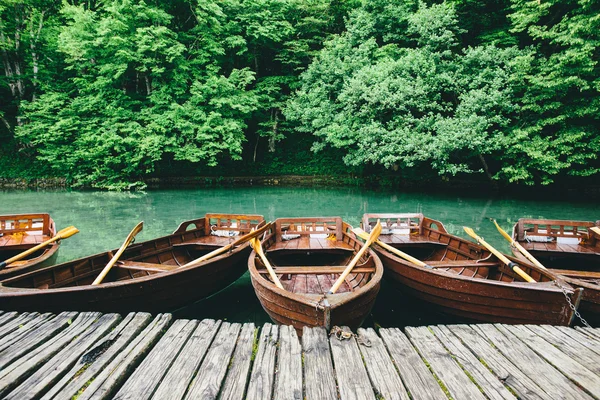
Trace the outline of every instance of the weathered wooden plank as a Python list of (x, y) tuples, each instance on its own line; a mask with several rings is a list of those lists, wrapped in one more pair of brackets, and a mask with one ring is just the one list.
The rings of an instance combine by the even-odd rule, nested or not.
[(18, 329), (22, 326), (33, 320), (39, 316), (39, 313), (35, 312), (33, 313), (24, 313), (20, 314), (15, 318), (8, 322), (0, 328), (0, 337), (5, 336)]
[(186, 398), (190, 400), (197, 399), (216, 399), (223, 381), (241, 329), (241, 325), (237, 323), (223, 323), (220, 328), (195, 378), (191, 385)]
[(0, 316), (0, 327), (1, 327), (6, 323), (15, 318), (19, 315), (19, 313), (12, 311), (14, 312), (3, 312)]
[(453, 398), (458, 399), (486, 399), (476, 385), (471, 381), (460, 366), (444, 348), (427, 327), (407, 327), (405, 331), (409, 339), (423, 357), (429, 364), (431, 368), (443, 383)]
[(249, 376), (254, 344), (258, 345), (257, 329), (253, 323), (247, 323), (243, 325), (232, 359), (233, 360), (228, 372), (219, 397), (220, 400), (239, 400), (244, 399), (246, 386)]
[(375, 391), (379, 396), (385, 399), (397, 399), (408, 400), (409, 396), (381, 338), (379, 338), (373, 328), (367, 329), (358, 329), (359, 338), (357, 341), (366, 365), (367, 371)]
[(447, 399), (447, 397), (434, 377), (408, 339), (398, 328), (388, 328), (384, 329), (380, 329), (379, 332), (406, 387), (413, 399), (434, 399), (436, 400)]
[(304, 363), (304, 377), (305, 395), (307, 400), (315, 400), (319, 399), (328, 400), (334, 400), (338, 398), (337, 394), (335, 377), (328, 338), (325, 329), (320, 327), (316, 328), (303, 327), (302, 344)]
[(45, 342), (57, 338), (58, 333), (69, 326), (77, 316), (77, 312), (63, 312), (54, 318), (39, 326), (18, 341), (18, 346), (10, 346), (3, 349), (0, 353), (0, 370), (5, 368), (9, 364), (26, 354), (31, 350), (42, 345)]
[(586, 335), (592, 339), (598, 341), (600, 341), (600, 332), (593, 328), (590, 328), (577, 326), (575, 329), (580, 332)]
[[(375, 395), (359, 350), (355, 339), (352, 335), (348, 340), (342, 340), (333, 334), (329, 340), (332, 353), (334, 366), (341, 400), (361, 399), (374, 399)], [(345, 326), (343, 331), (350, 331)]]
[(545, 340), (573, 359), (579, 362), (600, 377), (600, 355), (585, 345), (574, 338), (575, 331), (571, 329), (568, 335), (553, 326), (543, 325), (545, 326), (527, 325), (525, 327)]
[(68, 328), (61, 332), (50, 340), (31, 350), (18, 359), (9, 364), (0, 371), (0, 396), (3, 396), (18, 385), (24, 380), (37, 368), (57, 353), (71, 342), (76, 337), (80, 335), (102, 315), (100, 313), (92, 312), (80, 313)]
[(54, 317), (54, 315), (50, 313), (45, 313), (34, 318), (30, 320), (23, 324), (13, 331), (0, 337), (0, 352), (15, 344), (37, 328)]
[(277, 369), (274, 393), (274, 399), (293, 400), (303, 400), (302, 381), (302, 356), (301, 358), (302, 349), (295, 330), (292, 326), (279, 326), (279, 348), (277, 358)]
[(437, 338), (450, 353), (454, 356), (456, 360), (473, 378), (477, 383), (480, 388), (489, 399), (494, 399), (499, 400), (503, 399), (508, 400), (514, 400), (515, 396), (504, 386), (501, 380), (486, 368), (456, 336), (445, 326), (431, 326), (430, 328)]
[(126, 317), (111, 333), (101, 340), (94, 344), (92, 348), (82, 355), (72, 367), (70, 371), (43, 396), (41, 400), (46, 400), (54, 398), (62, 398), (69, 399), (76, 395), (83, 386), (89, 381), (93, 380), (99, 372), (103, 370), (110, 362), (113, 358), (117, 356), (124, 347), (133, 340), (136, 335), (150, 322), (151, 318), (150, 314), (146, 313), (130, 313)]
[[(95, 373), (95, 376), (87, 380), (81, 379), (75, 386), (79, 388), (75, 393), (79, 396), (77, 400), (102, 399), (112, 399), (113, 395), (122, 383), (128, 378), (130, 373), (141, 361), (159, 339), (163, 332), (169, 324), (172, 318), (171, 314), (158, 314), (154, 320), (137, 336), (129, 343), (125, 349), (117, 354), (106, 367)], [(56, 398), (68, 400), (73, 397), (72, 392), (67, 392), (67, 387)], [(102, 365), (104, 354), (98, 360)], [(110, 354), (106, 354), (106, 358), (110, 358)]]
[(600, 397), (600, 377), (580, 363), (575, 360), (552, 345), (530, 330), (522, 326), (515, 326), (503, 325), (497, 324), (496, 327), (507, 336), (511, 333), (520, 339), (529, 347), (569, 378), (576, 383), (590, 394), (596, 398)]
[(176, 320), (163, 337), (127, 380), (114, 397), (116, 399), (149, 399), (153, 394), (172, 363), (198, 324), (198, 320)]
[(119, 314), (105, 314), (96, 321), (91, 326), (76, 337), (65, 347), (42, 365), (37, 366), (35, 372), (28, 377), (22, 384), (8, 394), (5, 398), (6, 400), (37, 399), (57, 382), (65, 372), (69, 370), (79, 357), (89, 349), (97, 340), (103, 336), (118, 323), (121, 318)]
[(564, 398), (575, 399), (589, 399), (590, 397), (567, 378), (538, 355), (526, 345), (513, 335), (507, 336), (498, 330), (495, 326), (488, 324), (483, 324), (479, 325), (473, 325), (474, 329), (493, 343), (500, 352), (533, 380), (551, 396), (560, 393)]
[(216, 321), (208, 319), (201, 321), (170, 368), (152, 398), (168, 400), (170, 399), (177, 400), (182, 399), (201, 363), (222, 321)]
[(471, 327), (467, 325), (451, 325), (447, 328), (454, 334), (481, 360), (491, 369), (496, 376), (513, 390), (520, 398), (552, 400), (554, 398), (551, 394), (547, 393), (496, 349), (486, 337), (479, 334)]
[(272, 396), (274, 377), (275, 363), (275, 358), (278, 340), (278, 325), (266, 324), (262, 328), (258, 348), (252, 369), (249, 383), (246, 398), (252, 400), (270, 399)]
[(583, 345), (589, 350), (593, 352), (598, 355), (600, 355), (600, 342), (579, 331), (575, 329), (563, 326), (545, 326), (546, 329), (552, 329), (552, 331), (559, 332), (564, 337), (574, 340)]

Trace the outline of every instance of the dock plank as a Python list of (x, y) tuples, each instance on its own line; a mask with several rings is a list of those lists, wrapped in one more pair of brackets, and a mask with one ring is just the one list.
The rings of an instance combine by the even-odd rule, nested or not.
[(256, 326), (252, 323), (246, 323), (243, 326), (234, 351), (232, 364), (229, 369), (219, 397), (220, 400), (240, 400), (244, 399), (246, 384), (249, 378), (253, 349), (258, 340)]
[(222, 322), (207, 319), (201, 321), (170, 368), (153, 396), (154, 399), (174, 400), (178, 400), (182, 399), (205, 356), (207, 351)]
[(75, 320), (64, 330), (60, 332), (49, 340), (25, 353), (19, 358), (2, 368), (0, 372), (0, 397), (5, 395), (20, 384), (32, 373), (40, 366), (70, 343), (73, 339), (80, 335), (102, 315), (96, 312), (85, 312), (79, 314)]
[(587, 335), (575, 329), (563, 326), (544, 326), (545, 329), (549, 329), (560, 332), (563, 338), (568, 341), (572, 340), (584, 346), (589, 350), (596, 354), (596, 355), (600, 355), (600, 343)]
[(0, 327), (0, 337), (3, 337), (18, 329), (23, 325), (33, 320), (39, 316), (39, 313), (36, 312), (32, 313), (26, 313), (20, 314), (15, 318), (7, 322), (7, 323)]
[(14, 312), (2, 312), (0, 315), (0, 327), (1, 327), (6, 323), (15, 318), (19, 315), (19, 313), (12, 311)]
[(385, 328), (378, 331), (391, 356), (394, 363), (408, 391), (410, 392), (413, 399), (436, 400), (447, 399), (447, 397), (438, 383), (408, 339), (400, 329), (396, 328)]
[[(128, 378), (130, 374), (149, 352), (152, 347), (158, 342), (163, 332), (169, 325), (172, 318), (171, 314), (158, 314), (150, 324), (138, 335), (130, 342), (124, 350), (115, 353), (114, 359), (109, 352), (102, 355), (97, 361), (99, 367), (104, 364), (106, 359), (112, 358), (108, 365), (93, 372), (93, 376), (87, 380), (81, 379), (76, 382), (73, 386), (68, 386), (59, 393), (55, 398), (62, 399), (70, 399), (77, 394), (77, 400), (87, 400), (92, 399), (97, 400), (112, 399), (114, 394), (121, 385)], [(74, 392), (69, 389), (78, 388)]]
[[(355, 339), (352, 335), (349, 339), (339, 339), (336, 335), (332, 335), (329, 340), (333, 358), (334, 369), (336, 376), (341, 400), (350, 400), (375, 399), (375, 394), (371, 384), (357, 344)], [(343, 331), (350, 331), (345, 326)]]
[(89, 349), (99, 339), (115, 326), (121, 319), (120, 315), (116, 314), (104, 314), (87, 329), (77, 336), (71, 342), (55, 355), (47, 361), (32, 374), (19, 386), (4, 397), (7, 400), (16, 400), (39, 399), (41, 395), (50, 389), (75, 363), (79, 357)]
[(460, 366), (444, 348), (438, 340), (427, 327), (407, 327), (405, 331), (409, 339), (430, 366), (435, 373), (444, 384), (454, 399), (480, 399), (485, 400), (484, 396), (478, 388), (469, 378)]
[(528, 346), (571, 380), (576, 383), (590, 394), (596, 398), (600, 397), (600, 377), (583, 365), (551, 344), (535, 333), (523, 326), (496, 325), (497, 328), (508, 336), (509, 332), (516, 336)]
[(366, 365), (367, 371), (374, 389), (377, 394), (385, 399), (402, 400), (409, 400), (408, 394), (383, 342), (372, 328), (362, 329), (358, 329), (358, 344)]
[(441, 343), (455, 358), (462, 367), (469, 372), (480, 388), (489, 399), (500, 400), (514, 400), (515, 396), (504, 386), (500, 379), (481, 363), (467, 347), (445, 326), (430, 326), (430, 328)]
[(278, 325), (265, 324), (262, 329), (260, 334), (258, 348), (252, 369), (246, 397), (248, 399), (258, 399), (256, 400), (269, 399), (272, 397), (274, 379), (275, 361), (278, 339)]
[(173, 324), (148, 355), (134, 371), (114, 397), (114, 399), (149, 399), (153, 394), (171, 365), (190, 336), (198, 324), (198, 320), (177, 320)]
[(221, 324), (217, 334), (194, 380), (191, 384), (189, 391), (185, 398), (189, 400), (196, 399), (216, 399), (228, 368), (241, 328), (240, 323), (228, 323), (226, 322)]
[(80, 356), (69, 372), (64, 375), (62, 379), (53, 386), (41, 399), (46, 400), (54, 398), (71, 398), (76, 395), (84, 384), (95, 377), (98, 372), (105, 368), (110, 361), (148, 324), (151, 319), (150, 313), (130, 313), (126, 317), (112, 332), (101, 340), (95, 343), (93, 347), (84, 354)]
[(18, 328), (11, 332), (7, 334), (0, 336), (0, 352), (8, 348), (17, 343), (27, 335), (39, 327), (46, 322), (54, 318), (54, 314), (48, 313), (38, 315), (38, 316), (28, 321)]
[(277, 369), (274, 393), (274, 399), (291, 400), (303, 400), (302, 379), (302, 349), (295, 329), (291, 326), (279, 326), (279, 348), (277, 358)]
[(507, 336), (493, 325), (489, 324), (483, 324), (481, 325), (473, 325), (474, 329), (492, 342), (501, 353), (546, 391), (551, 396), (560, 393), (563, 398), (568, 399), (588, 399), (591, 397), (578, 387), (566, 377), (543, 359), (515, 336), (511, 334)]
[(329, 400), (334, 400), (338, 398), (337, 394), (335, 377), (327, 333), (324, 328), (315, 328), (303, 327), (302, 347), (304, 362), (304, 377), (305, 395), (307, 400), (314, 400), (318, 399)]
[(581, 327), (577, 326), (575, 329), (580, 332), (581, 332), (586, 335), (591, 339), (596, 341), (600, 341), (600, 333), (597, 329), (585, 327)]

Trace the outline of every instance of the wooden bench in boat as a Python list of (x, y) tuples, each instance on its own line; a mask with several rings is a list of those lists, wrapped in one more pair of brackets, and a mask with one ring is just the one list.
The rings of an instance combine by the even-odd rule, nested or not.
[(473, 260), (444, 260), (442, 261), (424, 261), (429, 265), (435, 268), (457, 268), (466, 267), (464, 268), (471, 267), (497, 267), (499, 264), (496, 262), (488, 262)]
[(586, 279), (600, 279), (600, 272), (590, 271), (569, 270), (557, 269), (549, 269), (552, 273), (563, 275), (568, 277)]
[(138, 271), (157, 272), (165, 272), (174, 270), (180, 268), (180, 266), (176, 265), (159, 264), (142, 262), (136, 261), (118, 261), (115, 267), (125, 269)]
[(239, 238), (239, 236), (234, 236), (226, 237), (210, 235), (211, 236), (207, 236), (201, 237), (193, 241), (188, 241), (181, 243), (173, 244), (173, 247), (199, 246), (212, 247), (210, 248), (217, 247), (215, 248), (221, 247), (227, 245), (231, 243)]
[[(275, 267), (274, 270), (276, 274), (308, 274), (306, 275), (315, 274), (341, 274), (346, 268), (346, 266), (288, 266), (284, 267)], [(352, 273), (375, 273), (375, 268), (371, 267), (356, 267), (352, 269)], [(259, 274), (268, 274), (268, 269), (258, 269)]]
[(295, 250), (293, 249), (303, 250), (335, 249), (352, 251), (355, 249), (350, 245), (342, 241), (335, 240), (331, 240), (327, 238), (320, 238), (300, 237), (294, 239), (277, 242), (268, 248), (268, 252), (282, 250)]

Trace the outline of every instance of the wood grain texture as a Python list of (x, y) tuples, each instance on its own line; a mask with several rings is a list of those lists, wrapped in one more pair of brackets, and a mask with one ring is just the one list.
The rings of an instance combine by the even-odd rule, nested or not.
[(19, 386), (4, 397), (7, 400), (15, 400), (36, 399), (40, 398), (42, 394), (52, 388), (60, 379), (75, 363), (79, 357), (89, 349), (102, 337), (114, 327), (121, 319), (120, 315), (116, 314), (104, 314), (88, 328), (77, 336), (64, 348), (38, 368)]
[(277, 358), (276, 378), (274, 392), (274, 399), (291, 400), (303, 400), (302, 379), (302, 349), (296, 332), (294, 328), (290, 326), (279, 326), (279, 348)]
[(505, 387), (501, 380), (483, 365), (460, 340), (457, 336), (455, 336), (446, 326), (431, 326), (430, 328), (441, 343), (454, 357), (459, 364), (472, 376), (486, 396), (490, 399), (501, 400), (514, 400), (515, 396)]
[(0, 328), (0, 337), (3, 337), (17, 330), (22, 326), (37, 318), (39, 315), (39, 313), (22, 313), (2, 326)]
[(153, 394), (171, 365), (190, 336), (198, 324), (197, 320), (177, 320), (173, 324), (144, 360), (115, 395), (114, 399), (149, 399)]
[(153, 399), (177, 400), (182, 399), (199, 367), (222, 322), (208, 319), (200, 322), (163, 379), (160, 385), (153, 396)]
[[(375, 394), (371, 384), (357, 344), (355, 339), (352, 335), (349, 339), (343, 340), (338, 339), (335, 335), (332, 335), (329, 340), (333, 358), (334, 368), (338, 384), (340, 399), (345, 400), (350, 400), (375, 399)], [(345, 332), (350, 330), (344, 327)]]
[(55, 317), (54, 315), (49, 313), (45, 313), (34, 318), (21, 325), (16, 329), (9, 333), (0, 336), (0, 352), (16, 344), (34, 330), (38, 328), (45, 323)]
[(366, 365), (367, 371), (375, 391), (379, 395), (385, 399), (402, 400), (409, 400), (408, 394), (385, 346), (382, 340), (372, 328), (366, 329), (358, 329), (359, 338), (357, 341)]
[[(590, 370), (585, 366), (585, 362), (580, 363), (530, 330), (522, 326), (515, 326), (497, 325), (496, 327), (507, 336), (511, 333), (520, 339), (528, 346), (571, 380), (576, 383), (594, 397), (599, 399), (600, 395), (600, 376)], [(580, 356), (576, 355), (577, 359), (581, 360)]]
[(312, 328), (306, 327), (303, 329), (302, 342), (302, 347), (304, 362), (304, 375), (305, 395), (307, 400), (333, 400), (338, 398), (336, 387), (336, 383), (328, 337), (324, 328)]
[(275, 363), (275, 359), (277, 347), (279, 330), (277, 325), (265, 324), (262, 329), (259, 339), (258, 349), (256, 354), (248, 387), (246, 398), (259, 400), (271, 398), (273, 390)]
[(93, 347), (80, 357), (68, 373), (47, 392), (42, 398), (42, 400), (48, 400), (54, 398), (71, 398), (77, 394), (80, 388), (84, 386), (87, 382), (93, 380), (123, 349), (127, 344), (131, 342), (152, 319), (150, 315), (146, 313), (130, 313), (126, 317), (112, 332), (101, 340), (95, 343)]
[(384, 329), (380, 329), (379, 332), (406, 387), (414, 399), (434, 399), (436, 400), (447, 399), (447, 397), (434, 377), (408, 339), (398, 328), (388, 328)]
[(220, 328), (196, 376), (193, 381), (185, 398), (190, 400), (195, 399), (216, 399), (228, 368), (235, 345), (241, 329), (241, 325), (237, 323), (222, 323)]
[(252, 358), (253, 348), (258, 339), (256, 335), (257, 331), (254, 324), (250, 323), (243, 324), (233, 356), (233, 360), (228, 372), (219, 397), (220, 400), (239, 400), (244, 399), (246, 385), (249, 377)]
[(444, 348), (427, 327), (407, 327), (405, 331), (409, 339), (423, 357), (429, 364), (431, 368), (444, 384), (454, 399), (485, 399), (485, 397), (474, 383), (469, 378), (460, 366)]
[[(144, 358), (159, 339), (168, 326), (172, 318), (171, 314), (159, 314), (154, 319), (147, 327), (128, 344), (126, 348), (118, 353), (110, 362), (107, 366), (102, 369), (91, 382), (87, 381), (81, 381), (77, 386), (81, 389), (75, 392), (79, 394), (78, 400), (99, 399), (112, 399), (114, 394), (121, 385), (128, 378), (135, 368)], [(58, 398), (70, 399), (73, 396), (68, 393), (63, 397)]]
[(569, 399), (589, 399), (591, 397), (543, 359), (515, 336), (506, 331), (506, 335), (494, 326), (487, 324), (473, 326), (476, 331), (492, 342), (501, 353), (546, 391), (550, 395), (556, 397), (558, 393), (562, 398)]

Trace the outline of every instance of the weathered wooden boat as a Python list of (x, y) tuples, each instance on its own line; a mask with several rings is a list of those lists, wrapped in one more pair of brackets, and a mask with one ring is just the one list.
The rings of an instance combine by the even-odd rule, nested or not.
[(241, 240), (241, 236), (256, 228), (267, 229), (262, 215), (207, 214), (202, 218), (182, 222), (173, 234), (156, 239), (130, 245), (100, 284), (96, 285), (91, 284), (115, 254), (113, 250), (14, 277), (0, 282), (0, 309), (20, 311), (62, 311), (66, 310), (83, 311), (94, 310), (106, 312), (146, 311), (153, 312), (170, 311), (218, 292), (239, 278), (246, 271), (246, 262), (251, 249), (247, 241), (231, 248), (231, 250), (196, 265), (184, 265), (210, 252)]
[[(569, 325), (575, 315), (566, 298), (577, 308), (581, 295), (581, 290), (575, 290), (567, 284), (563, 284), (566, 296), (556, 282), (556, 275), (527, 263), (519, 263), (520, 267), (537, 282), (531, 283), (525, 281), (482, 246), (465, 239), (449, 234), (441, 222), (427, 218), (420, 214), (365, 214), (362, 221), (363, 229), (368, 231), (376, 219), (380, 219), (384, 229), (379, 237), (380, 241), (421, 261), (421, 267), (375, 244), (374, 248), (384, 264), (386, 277), (400, 286), (405, 293), (435, 306), (439, 310), (468, 320), (516, 324), (524, 323)], [(515, 263), (516, 258), (508, 257)]]
[[(30, 214), (0, 215), (0, 262), (6, 260), (34, 247), (53, 238), (56, 234), (56, 228), (53, 220), (48, 213), (36, 213)], [(56, 258), (58, 250), (60, 245), (60, 241), (55, 241), (27, 256), (23, 259), (13, 262), (6, 267), (0, 270), (0, 279), (5, 279), (43, 266), (52, 264)]]
[[(582, 316), (592, 325), (600, 326), (600, 234), (591, 228), (599, 228), (600, 222), (536, 219), (520, 219), (513, 227), (512, 238), (528, 252), (553, 273), (558, 274), (573, 287), (584, 289), (583, 295), (579, 309)], [(512, 250), (515, 257), (522, 261), (529, 261), (522, 253), (513, 247)]]
[(273, 265), (274, 272), (284, 288), (278, 288), (269, 274), (264, 263), (254, 250), (247, 261), (253, 286), (262, 306), (274, 322), (293, 326), (301, 336), (303, 326), (322, 326), (328, 329), (334, 326), (349, 326), (355, 329), (359, 327), (372, 308), (379, 290), (383, 269), (381, 262), (373, 250), (367, 249), (359, 259), (358, 263), (344, 281), (335, 294), (327, 294), (346, 267), (363, 246), (350, 232), (351, 227), (339, 217), (329, 218), (281, 218), (271, 223), (267, 234), (262, 242), (267, 258)]

